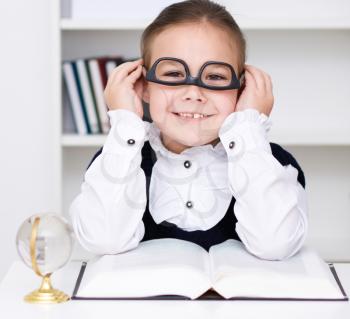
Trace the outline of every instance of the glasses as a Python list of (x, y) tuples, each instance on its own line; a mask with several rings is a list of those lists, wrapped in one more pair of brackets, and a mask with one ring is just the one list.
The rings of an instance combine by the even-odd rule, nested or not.
[(232, 66), (228, 63), (215, 61), (208, 61), (202, 65), (198, 73), (197, 77), (192, 77), (187, 64), (181, 59), (170, 57), (164, 57), (157, 59), (150, 69), (146, 72), (146, 80), (148, 81), (170, 86), (185, 85), (197, 85), (197, 86), (213, 90), (221, 90), (236, 89), (240, 88), (240, 83)]

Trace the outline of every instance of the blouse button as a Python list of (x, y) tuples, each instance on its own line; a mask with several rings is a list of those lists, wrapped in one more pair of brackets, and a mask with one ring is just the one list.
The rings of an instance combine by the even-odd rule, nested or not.
[(191, 162), (187, 160), (184, 162), (184, 166), (187, 168), (190, 168), (191, 164)]
[(232, 149), (234, 148), (235, 144), (234, 140), (233, 142), (232, 140), (229, 144), (229, 148)]
[(186, 205), (188, 208), (192, 208), (193, 206), (193, 205), (191, 201), (188, 201), (187, 200)]
[(135, 144), (135, 140), (134, 139), (130, 139), (126, 142), (130, 145), (131, 145)]

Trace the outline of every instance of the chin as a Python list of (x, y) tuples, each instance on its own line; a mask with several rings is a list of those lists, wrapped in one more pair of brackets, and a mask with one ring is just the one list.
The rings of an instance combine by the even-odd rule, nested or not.
[(187, 138), (186, 140), (181, 139), (177, 140), (177, 142), (185, 146), (190, 147), (200, 146), (208, 144), (212, 143), (210, 142), (212, 141), (195, 140), (192, 141)]

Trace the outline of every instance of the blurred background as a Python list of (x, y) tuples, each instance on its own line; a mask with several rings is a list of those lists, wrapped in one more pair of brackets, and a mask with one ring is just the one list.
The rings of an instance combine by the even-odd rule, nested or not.
[[(0, 36), (1, 40), (0, 79), (0, 141), (1, 145), (0, 168), (0, 252), (0, 281), (17, 256), (15, 242), (16, 232), (24, 219), (36, 213), (53, 212), (66, 216), (70, 202), (78, 194), (84, 172), (92, 156), (103, 143), (108, 127), (101, 91), (111, 69), (123, 61), (139, 57), (139, 41), (142, 30), (168, 4), (177, 1), (157, 0), (142, 1), (98, 0), (12, 0), (0, 2)], [(238, 0), (234, 1), (216, 1), (226, 6), (243, 30), (247, 40), (247, 63), (257, 66), (271, 75), (274, 87), (275, 103), (271, 116), (273, 125), (269, 134), (270, 141), (280, 144), (292, 153), (304, 170), (309, 201), (310, 230), (307, 241), (327, 261), (350, 261), (350, 24), (350, 2), (343, 0), (328, 1), (320, 0), (303, 1), (299, 0)]]

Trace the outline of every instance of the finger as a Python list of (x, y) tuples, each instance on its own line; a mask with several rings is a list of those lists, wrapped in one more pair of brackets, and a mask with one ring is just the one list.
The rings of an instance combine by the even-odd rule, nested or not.
[(250, 87), (254, 89), (254, 90), (257, 89), (257, 84), (255, 79), (251, 73), (247, 70), (245, 73), (245, 85), (246, 87)]
[(265, 79), (262, 74), (262, 71), (257, 68), (252, 66), (253, 65), (247, 65), (247, 71), (251, 74), (255, 81), (256, 82), (256, 86), (259, 91), (266, 91), (265, 80)]
[(140, 59), (133, 61), (126, 62), (116, 68), (118, 69), (113, 76), (114, 80), (116, 81), (120, 81), (125, 78), (139, 66), (137, 65), (142, 65), (143, 61), (142, 57), (141, 59)]
[(134, 67), (143, 62), (143, 59), (141, 58), (131, 61), (128, 61), (121, 64), (116, 67), (116, 69), (120, 70), (129, 69)]
[(139, 64), (143, 62), (143, 58), (133, 61), (129, 61), (122, 64), (113, 69), (109, 77), (107, 82), (106, 89), (107, 90), (117, 82), (119, 82), (129, 75), (128, 74), (134, 70)]
[(139, 78), (136, 82), (134, 86), (134, 89), (137, 95), (141, 100), (142, 98), (144, 87), (143, 79), (141, 78)]
[(269, 100), (270, 98), (272, 102), (270, 106), (265, 110), (265, 114), (269, 116), (270, 113), (272, 109), (274, 101), (273, 91), (272, 82), (270, 75), (264, 72), (263, 71), (263, 75), (265, 79), (266, 87), (267, 91), (266, 92), (266, 96), (267, 96)]
[(146, 77), (147, 70), (145, 66), (143, 64), (142, 68), (142, 72), (144, 77)]
[(262, 73), (262, 71), (257, 68), (250, 65), (247, 65), (247, 71), (254, 77), (256, 84), (258, 90), (265, 92), (266, 90), (265, 78), (264, 77)]
[(273, 87), (272, 85), (272, 81), (270, 75), (264, 72), (263, 71), (263, 75), (265, 79), (267, 93), (271, 93), (272, 94)]
[(136, 69), (128, 75), (127, 79), (130, 83), (134, 84), (139, 77), (140, 77), (142, 70), (142, 65), (138, 65)]

